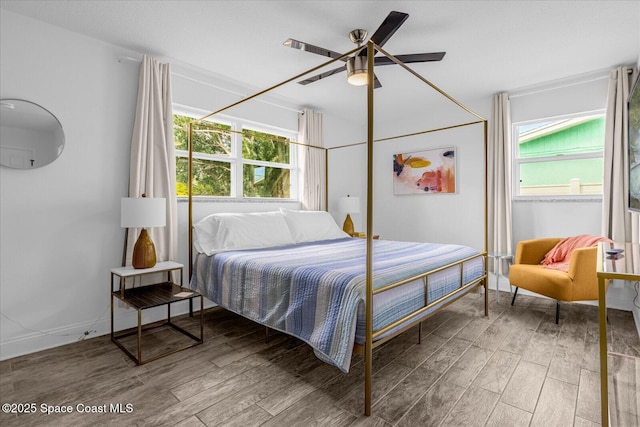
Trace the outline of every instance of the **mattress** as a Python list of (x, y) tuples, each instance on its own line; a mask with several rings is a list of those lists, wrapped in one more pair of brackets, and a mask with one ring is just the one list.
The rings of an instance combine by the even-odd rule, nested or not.
[[(354, 342), (364, 343), (365, 263), (366, 241), (362, 239), (344, 238), (269, 248), (223, 252), (212, 255), (197, 254), (190, 286), (220, 306), (274, 329), (293, 335), (308, 343), (319, 358), (348, 372)], [(438, 301), (433, 310), (448, 302), (447, 296), (464, 285), (484, 276), (484, 259), (480, 256), (434, 273), (428, 279), (428, 290), (425, 294), (424, 279), (418, 279), (374, 296), (374, 332), (431, 303)], [(479, 254), (476, 249), (459, 245), (373, 240), (373, 288), (378, 289)]]

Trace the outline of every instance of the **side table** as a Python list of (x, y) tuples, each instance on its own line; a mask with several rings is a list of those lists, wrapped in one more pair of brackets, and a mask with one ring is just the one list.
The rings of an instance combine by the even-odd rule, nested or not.
[[(496, 275), (496, 301), (499, 302), (499, 292), (500, 278), (503, 274), (502, 266), (504, 261), (505, 262), (510, 265), (513, 261), (514, 257), (511, 253), (493, 252), (489, 252), (487, 256), (493, 260), (493, 270)], [(509, 282), (509, 290), (512, 294), (511, 288), (511, 284)], [(497, 268), (495, 267), (497, 263)]]
[[(182, 287), (183, 265), (172, 261), (158, 262), (154, 267), (146, 269), (136, 269), (132, 267), (120, 267), (111, 269), (110, 283), (111, 313), (111, 340), (139, 366), (168, 355), (200, 344), (204, 343), (203, 324), (203, 296), (199, 293)], [(142, 331), (148, 329), (169, 326), (195, 341), (178, 348), (169, 350), (146, 360), (142, 358)], [(193, 298), (200, 298), (200, 336), (198, 337), (178, 326), (171, 321), (171, 304), (180, 301), (189, 300), (191, 306)], [(114, 330), (114, 298), (118, 299), (129, 306), (137, 310), (137, 328), (133, 330), (128, 330), (117, 334)], [(155, 322), (144, 327), (142, 323), (142, 311), (150, 308), (163, 306), (167, 305), (167, 320), (161, 323)], [(135, 283), (136, 278), (140, 279), (145, 275), (167, 272), (166, 281), (127, 288), (127, 279), (131, 279)], [(122, 344), (121, 338), (137, 334), (137, 351), (135, 355)], [(179, 285), (173, 282), (171, 276), (173, 271), (179, 271)], [(118, 288), (114, 291), (114, 281), (117, 277)]]
[[(640, 281), (640, 244), (619, 242), (612, 243), (600, 242), (597, 247), (597, 266), (596, 270), (598, 279), (599, 335), (601, 410), (601, 427), (609, 427), (609, 384), (607, 334), (607, 318), (606, 295), (608, 281), (614, 279), (625, 281)], [(636, 421), (640, 418), (638, 415)]]

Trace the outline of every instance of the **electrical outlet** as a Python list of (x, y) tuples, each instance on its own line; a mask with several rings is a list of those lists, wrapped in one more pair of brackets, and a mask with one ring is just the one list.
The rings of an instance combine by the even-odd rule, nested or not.
[(78, 340), (80, 341), (84, 340), (91, 334), (96, 332), (96, 330), (88, 330), (83, 332), (83, 335), (80, 336)]

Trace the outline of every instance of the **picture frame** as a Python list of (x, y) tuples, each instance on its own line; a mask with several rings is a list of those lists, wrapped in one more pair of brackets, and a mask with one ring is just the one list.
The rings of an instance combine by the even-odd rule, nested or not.
[(393, 154), (393, 181), (394, 195), (421, 194), (456, 194), (456, 147), (448, 147), (404, 153)]

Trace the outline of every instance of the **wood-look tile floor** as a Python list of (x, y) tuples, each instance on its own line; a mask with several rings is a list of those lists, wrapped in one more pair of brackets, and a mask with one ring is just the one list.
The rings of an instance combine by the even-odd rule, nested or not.
[[(554, 323), (555, 306), (552, 300), (520, 295), (511, 307), (509, 294), (502, 291), (499, 304), (490, 290), (490, 317), (483, 317), (483, 295), (474, 292), (424, 322), (422, 344), (417, 344), (417, 327), (375, 350), (372, 417), (363, 417), (363, 362), (355, 355), (348, 375), (318, 360), (306, 344), (276, 332), (266, 344), (264, 328), (216, 307), (205, 312), (205, 343), (139, 367), (105, 336), (0, 362), (0, 399), (2, 403), (36, 403), (35, 414), (0, 414), (1, 426), (163, 425), (186, 426), (236, 425), (241, 426), (393, 426), (587, 426), (600, 424), (599, 372), (597, 307), (574, 304), (562, 304), (560, 326)], [(631, 313), (608, 310), (610, 350), (621, 355), (610, 357), (614, 425), (640, 426), (640, 344)], [(171, 329), (156, 329), (145, 334), (144, 349), (164, 350), (184, 339)], [(42, 414), (43, 404), (59, 410), (70, 405), (71, 414)], [(179, 319), (181, 326), (197, 329), (196, 321), (185, 316)], [(79, 407), (107, 413), (79, 413)]]

